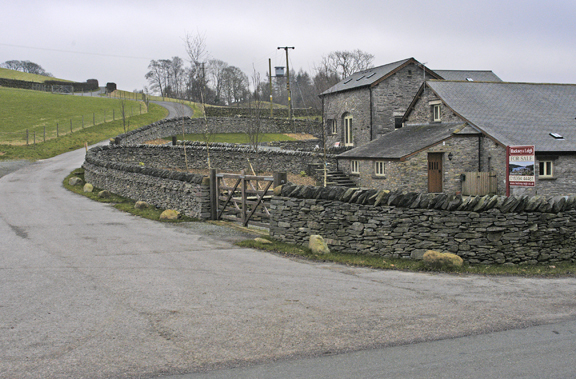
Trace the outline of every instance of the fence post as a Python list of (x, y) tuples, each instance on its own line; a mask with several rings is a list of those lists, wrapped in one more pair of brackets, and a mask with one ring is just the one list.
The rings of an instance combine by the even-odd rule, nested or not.
[(70, 129), (71, 133), (73, 133), (72, 120), (71, 118), (70, 120)]
[(29, 131), (30, 130), (26, 129), (26, 145), (29, 145)]
[(241, 218), (243, 226), (246, 226), (246, 222), (247, 212), (246, 193), (247, 185), (245, 177), (245, 170), (241, 170), (241, 191), (242, 201)]
[(93, 126), (95, 126), (95, 113), (93, 113)]
[(36, 146), (36, 133), (34, 130), (33, 135), (33, 139), (34, 149)]
[(273, 175), (274, 180), (273, 183), (273, 188), (275, 188), (279, 186), (287, 183), (287, 173), (285, 172), (274, 172)]
[(217, 186), (217, 175), (216, 177), (217, 172), (216, 169), (211, 169), (210, 172), (210, 204), (211, 216), (211, 220), (217, 220), (217, 210), (218, 212), (217, 197), (219, 196)]
[(57, 137), (59, 137), (59, 124), (57, 123), (56, 127)]
[(46, 142), (46, 126), (44, 126), (43, 131), (43, 142)]
[(115, 121), (115, 111), (113, 108), (113, 121)]

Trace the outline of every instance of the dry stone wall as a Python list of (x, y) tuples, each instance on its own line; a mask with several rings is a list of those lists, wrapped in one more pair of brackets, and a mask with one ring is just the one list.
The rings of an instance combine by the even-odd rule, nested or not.
[[(119, 148), (105, 146), (90, 149), (87, 153), (83, 167), (85, 171), (85, 180), (96, 187), (107, 190), (113, 193), (133, 199), (143, 201), (163, 209), (174, 209), (188, 216), (201, 219), (206, 219), (210, 216), (209, 193), (209, 183), (205, 177), (201, 175), (173, 171), (151, 167), (145, 164), (136, 163), (130, 159), (118, 159), (123, 152), (124, 157), (130, 157), (130, 152)], [(116, 155), (116, 159), (112, 159), (113, 155), (107, 153), (113, 150), (121, 154)]]
[(376, 255), (399, 258), (421, 258), (424, 252), (431, 249), (455, 253), (470, 263), (494, 264), (525, 264), (550, 263), (563, 261), (576, 262), (576, 198), (559, 196), (551, 198), (541, 196), (527, 197), (513, 197), (496, 196), (474, 197), (450, 196), (443, 194), (414, 193), (302, 186), (288, 184), (282, 187), (281, 196), (272, 198), (272, 221), (270, 227), (271, 236), (285, 242), (305, 245), (312, 234), (321, 234), (332, 250), (347, 253)]
[[(167, 138), (185, 133), (187, 134), (206, 133), (245, 133), (254, 128), (254, 119), (246, 117), (240, 117), (228, 118), (224, 117), (194, 118), (182, 117), (158, 121), (149, 125), (128, 132), (120, 135), (114, 139), (114, 143), (120, 145), (140, 144), (154, 139)], [(293, 126), (287, 119), (276, 119), (262, 118), (260, 121), (259, 133), (309, 133), (314, 135), (321, 134), (320, 123), (316, 121), (306, 120), (294, 120)]]

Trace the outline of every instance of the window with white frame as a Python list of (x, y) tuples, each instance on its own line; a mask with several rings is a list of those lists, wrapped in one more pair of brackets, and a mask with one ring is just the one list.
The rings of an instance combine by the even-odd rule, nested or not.
[(551, 160), (543, 160), (539, 162), (539, 178), (552, 178), (553, 176), (553, 161)]
[(359, 161), (355, 160), (352, 160), (351, 163), (350, 169), (352, 174), (358, 174), (360, 173), (359, 168)]
[(376, 176), (384, 176), (385, 174), (385, 162), (383, 161), (375, 161), (374, 164), (374, 172)]
[(343, 119), (344, 123), (344, 145), (347, 146), (353, 146), (352, 122), (352, 115), (347, 114)]
[(433, 121), (436, 122), (440, 122), (441, 120), (441, 105), (439, 104), (434, 104), (432, 107), (433, 117)]

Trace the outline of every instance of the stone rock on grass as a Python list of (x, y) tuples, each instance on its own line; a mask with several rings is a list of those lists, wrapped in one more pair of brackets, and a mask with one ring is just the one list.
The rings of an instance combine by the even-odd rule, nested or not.
[(160, 216), (160, 220), (175, 220), (179, 218), (180, 214), (178, 211), (174, 210), (166, 210), (162, 212)]
[(147, 209), (149, 207), (148, 203), (147, 203), (143, 201), (137, 201), (134, 206), (135, 209)]
[(85, 192), (89, 193), (93, 192), (93, 188), (94, 189), (92, 184), (88, 183), (86, 183), (83, 187), (83, 192)]
[(309, 241), (309, 247), (313, 253), (318, 254), (328, 254), (331, 252), (330, 251), (327, 245), (322, 236), (318, 235), (311, 235)]
[(111, 197), (111, 193), (110, 192), (106, 190), (103, 190), (99, 192), (98, 195), (99, 198), (109, 198)]
[(82, 179), (81, 179), (77, 177), (71, 177), (69, 180), (69, 185), (74, 186), (82, 185), (83, 183)]
[(443, 253), (431, 250), (428, 250), (423, 256), (423, 262), (430, 267), (435, 268), (452, 268), (461, 267), (463, 263), (462, 258), (455, 254), (449, 253)]
[(266, 239), (258, 237), (259, 238), (255, 238), (254, 241), (264, 244), (272, 244), (272, 242)]

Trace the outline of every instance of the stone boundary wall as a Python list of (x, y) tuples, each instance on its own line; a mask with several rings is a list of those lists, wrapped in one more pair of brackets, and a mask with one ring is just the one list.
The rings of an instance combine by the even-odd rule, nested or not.
[(50, 92), (52, 89), (52, 85), (72, 86), (74, 91), (86, 91), (98, 89), (98, 84), (97, 80), (92, 79), (87, 81), (83, 83), (77, 82), (67, 82), (51, 80), (41, 83), (12, 79), (0, 78), (0, 86), (15, 88), (43, 91)]
[[(245, 170), (250, 173), (253, 167), (256, 172), (287, 172), (297, 174), (305, 170), (309, 175), (315, 174), (308, 171), (311, 165), (318, 164), (323, 161), (322, 154), (302, 151), (265, 150), (261, 149), (257, 152), (250, 148), (235, 144), (215, 143), (210, 145), (209, 153), (211, 163), (210, 167), (215, 168), (222, 172), (238, 172)], [(98, 151), (99, 158), (104, 162), (126, 164), (140, 168), (144, 167), (164, 170), (168, 168), (185, 170), (187, 164), (189, 169), (208, 170), (207, 162), (208, 156), (207, 149), (204, 143), (198, 142), (187, 142), (185, 149), (183, 143), (176, 146), (166, 145), (135, 145), (125, 146), (111, 145), (102, 150)], [(328, 163), (332, 165), (336, 162), (334, 156), (328, 156)], [(186, 160), (183, 152), (186, 151)]]
[[(254, 119), (243, 117), (226, 118), (224, 117), (196, 118), (181, 117), (159, 121), (125, 133), (118, 136), (114, 139), (114, 143), (120, 145), (140, 144), (152, 140), (162, 138), (167, 138), (176, 135), (181, 135), (184, 128), (184, 133), (203, 133), (208, 130), (211, 133), (246, 133), (253, 125)], [(263, 118), (261, 120), (260, 133), (299, 133), (304, 132), (316, 135), (319, 131), (321, 135), (321, 125), (319, 122), (307, 120), (294, 120), (294, 126), (292, 127), (287, 119), (275, 119)]]
[[(249, 116), (257, 111), (255, 108), (218, 107), (206, 107), (206, 117), (224, 117)], [(295, 108), (293, 111), (293, 117), (321, 117), (321, 113), (319, 110), (312, 108)], [(273, 111), (273, 116), (276, 118), (288, 118), (288, 108), (273, 109)], [(259, 111), (261, 117), (269, 117), (270, 113), (270, 108), (269, 107), (262, 106)]]
[[(140, 200), (164, 209), (174, 209), (188, 216), (201, 219), (206, 219), (210, 217), (209, 184), (208, 178), (200, 175), (160, 169), (137, 163), (125, 162), (111, 159), (107, 153), (113, 150), (110, 146), (91, 148), (87, 153), (83, 167), (85, 171), (85, 180), (98, 188), (105, 189), (116, 194), (136, 200)], [(131, 151), (116, 147), (117, 152), (124, 150), (124, 155), (129, 155)]]
[(576, 262), (576, 197), (559, 196), (551, 198), (540, 196), (529, 197), (501, 196), (465, 197), (458, 195), (392, 192), (386, 191), (349, 189), (333, 187), (326, 188), (288, 184), (282, 187), (281, 196), (275, 197), (271, 201), (272, 218), (269, 235), (279, 240), (300, 245), (306, 245), (310, 234), (318, 234), (324, 237), (330, 249), (345, 253), (379, 255), (383, 257), (420, 259), (426, 250), (448, 251), (457, 254), (470, 264), (529, 264), (562, 262)]

